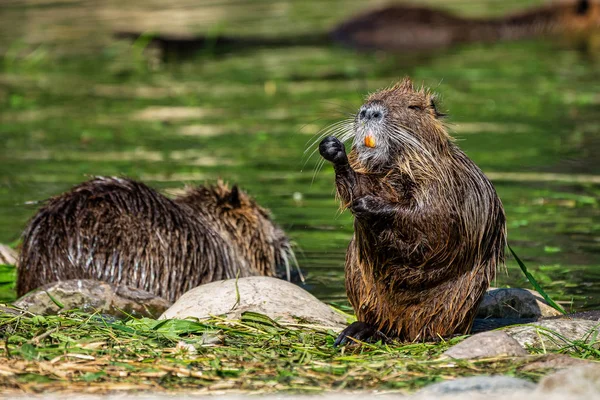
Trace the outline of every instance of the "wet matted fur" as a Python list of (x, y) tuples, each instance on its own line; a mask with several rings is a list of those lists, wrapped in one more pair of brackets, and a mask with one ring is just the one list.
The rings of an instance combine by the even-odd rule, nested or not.
[[(347, 208), (354, 214), (354, 236), (348, 248), (345, 268), (347, 293), (359, 321), (341, 334), (336, 343), (344, 342), (347, 336), (365, 339), (379, 330), (385, 334), (406, 341), (435, 339), (469, 331), (477, 308), (498, 266), (503, 265), (506, 236), (504, 210), (493, 186), (482, 172), (450, 138), (441, 120), (443, 115), (436, 108), (434, 96), (425, 89), (416, 90), (407, 78), (394, 86), (370, 95), (355, 117), (341, 132), (340, 140), (329, 136), (320, 143), (320, 155), (333, 163), (336, 174), (336, 189), (343, 208)], [(342, 141), (352, 139), (352, 149), (347, 157)]]
[(31, 220), (23, 235), (23, 242), (18, 264), (17, 293), (21, 295), (50, 282), (72, 279), (95, 279), (137, 287), (173, 301), (186, 291), (201, 284), (217, 280), (254, 275), (277, 276), (289, 271), (290, 261), (294, 260), (289, 241), (282, 230), (273, 223), (267, 211), (235, 186), (231, 189), (221, 183), (188, 189), (184, 195), (170, 199), (144, 184), (129, 179), (100, 177), (78, 185), (68, 192), (50, 199)]

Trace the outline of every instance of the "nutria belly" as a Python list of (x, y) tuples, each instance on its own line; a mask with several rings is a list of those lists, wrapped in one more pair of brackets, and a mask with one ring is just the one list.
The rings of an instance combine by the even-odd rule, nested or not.
[[(465, 272), (458, 272), (436, 283), (430, 282), (426, 285), (400, 288), (394, 286), (396, 276), (414, 274), (415, 269), (408, 266), (394, 271), (394, 275), (387, 277), (375, 274), (370, 270), (365, 271), (364, 265), (357, 260), (359, 253), (356, 243), (361, 238), (354, 238), (349, 247), (346, 268), (346, 288), (349, 299), (356, 313), (357, 319), (374, 327), (389, 337), (393, 337), (403, 341), (431, 340), (458, 334), (468, 333), (480, 302), (488, 287), (488, 277), (494, 275), (496, 267), (492, 263), (461, 269)], [(427, 268), (425, 265), (418, 268)]]

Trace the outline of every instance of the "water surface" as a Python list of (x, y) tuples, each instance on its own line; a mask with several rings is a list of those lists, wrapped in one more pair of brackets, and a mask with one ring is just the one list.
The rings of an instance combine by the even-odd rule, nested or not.
[[(352, 234), (351, 215), (339, 212), (333, 194), (333, 172), (326, 166), (317, 176), (312, 176), (318, 157), (303, 158), (307, 144), (319, 130), (355, 111), (366, 94), (409, 74), (415, 81), (434, 88), (442, 97), (441, 109), (450, 113), (446, 124), (470, 157), (491, 177), (506, 208), (510, 243), (552, 296), (578, 309), (600, 307), (600, 163), (600, 57), (564, 41), (539, 40), (491, 45), (472, 45), (432, 54), (362, 54), (335, 46), (245, 49), (222, 54), (205, 51), (181, 61), (162, 62), (139, 47), (111, 38), (112, 29), (145, 29), (179, 32), (214, 32), (243, 35), (290, 36), (321, 31), (370, 4), (360, 1), (222, 1), (126, 2), (108, 1), (99, 6), (86, 1), (52, 1), (4, 2), (0, 16), (0, 242), (14, 242), (38, 206), (34, 203), (66, 190), (92, 175), (127, 175), (169, 192), (219, 178), (238, 183), (268, 208), (298, 246), (300, 264), (308, 274), (308, 289), (324, 300), (344, 303), (343, 270), (345, 250)], [(487, 15), (541, 2), (440, 0), (427, 2), (462, 14)], [(509, 260), (507, 270), (499, 272), (495, 285), (529, 287), (513, 260)], [(5, 284), (0, 297), (11, 300), (15, 293)], [(12, 279), (11, 271), (3, 269), (4, 281)]]

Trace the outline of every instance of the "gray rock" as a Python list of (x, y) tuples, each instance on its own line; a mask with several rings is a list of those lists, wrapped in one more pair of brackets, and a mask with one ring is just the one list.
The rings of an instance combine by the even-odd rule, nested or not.
[(160, 318), (180, 318), (195, 317), (201, 319), (207, 318), (213, 315), (224, 315), (228, 318), (239, 319), (243, 312), (250, 311), (264, 314), (281, 323), (295, 323), (299, 320), (337, 330), (344, 328), (346, 324), (345, 318), (335, 312), (331, 308), (303, 289), (289, 282), (279, 279), (259, 276), (227, 280), (214, 282), (202, 285), (187, 292), (176, 301)]
[(554, 394), (559, 393), (564, 394), (564, 398), (571, 398), (578, 395), (591, 394), (596, 398), (600, 390), (600, 364), (576, 367), (557, 372), (545, 377), (540, 381), (537, 391), (539, 393), (545, 394), (549, 393)]
[(16, 265), (17, 253), (15, 250), (4, 244), (0, 244), (0, 264), (1, 264)]
[(537, 357), (521, 368), (522, 372), (545, 370), (558, 370), (575, 367), (589, 365), (596, 365), (595, 361), (586, 360), (570, 356), (566, 354), (554, 354), (550, 353)]
[(526, 289), (512, 288), (507, 289), (491, 289), (486, 293), (482, 302), (478, 309), (477, 318), (540, 318), (551, 317), (561, 315), (561, 313), (546, 303), (546, 302), (538, 292)]
[(447, 350), (443, 355), (449, 357), (457, 359), (466, 359), (487, 358), (503, 356), (512, 357), (527, 356), (528, 354), (517, 341), (504, 332), (500, 331), (492, 331), (490, 332), (485, 332), (474, 335), (468, 338)]
[(0, 305), (0, 313), (8, 314), (13, 315), (20, 315), (23, 313), (20, 310), (12, 307), (8, 307), (3, 305)]
[(32, 313), (44, 315), (55, 314), (62, 309), (53, 301), (50, 296), (63, 305), (63, 311), (77, 308), (86, 311), (93, 312), (97, 310), (104, 314), (112, 315), (125, 318), (128, 314), (139, 317), (145, 316), (155, 318), (167, 309), (171, 305), (168, 301), (143, 290), (122, 285), (113, 285), (106, 282), (93, 280), (68, 280), (48, 284), (25, 295), (12, 304), (17, 307), (27, 310)]
[(592, 341), (600, 332), (600, 328), (598, 322), (585, 320), (564, 318), (539, 321), (529, 324), (510, 327), (503, 331), (520, 343), (521, 346), (525, 347), (529, 346), (537, 348), (553, 349), (562, 348), (569, 345), (570, 341), (577, 340)]
[(418, 392), (416, 397), (425, 396), (450, 396), (459, 394), (463, 395), (484, 394), (493, 394), (512, 395), (516, 393), (531, 392), (535, 388), (534, 384), (528, 381), (511, 377), (510, 376), (477, 376), (461, 378), (456, 379), (434, 384), (427, 387)]

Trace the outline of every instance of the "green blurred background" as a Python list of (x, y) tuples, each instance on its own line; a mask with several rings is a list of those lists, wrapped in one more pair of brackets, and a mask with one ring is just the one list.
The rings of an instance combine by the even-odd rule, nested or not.
[[(69, 189), (73, 185), (95, 175), (127, 175), (171, 193), (190, 183), (202, 183), (220, 178), (240, 184), (263, 205), (271, 209), (277, 221), (297, 244), (299, 263), (308, 276), (307, 288), (325, 301), (346, 303), (343, 282), (344, 252), (352, 234), (351, 215), (339, 212), (334, 198), (333, 173), (327, 166), (313, 178), (317, 157), (303, 157), (308, 144), (320, 130), (354, 112), (366, 94), (407, 75), (440, 93), (443, 111), (449, 112), (448, 126), (468, 155), (491, 177), (506, 208), (510, 243), (551, 296), (578, 310), (600, 307), (600, 162), (600, 55), (563, 40), (545, 39), (483, 45), (475, 44), (424, 54), (361, 53), (340, 46), (260, 47), (222, 51), (208, 48), (182, 59), (165, 61), (141, 41), (115, 40), (111, 32), (122, 30), (274, 37), (288, 37), (323, 32), (356, 13), (385, 3), (378, 1), (240, 1), (165, 1), (4, 0), (0, 6), (0, 242), (14, 243), (42, 200)], [(539, 1), (507, 0), (432, 0), (420, 3), (470, 16), (496, 15), (543, 3)], [(506, 271), (499, 271), (495, 286), (530, 287), (511, 258)], [(0, 300), (13, 300), (14, 268), (0, 268)]]

